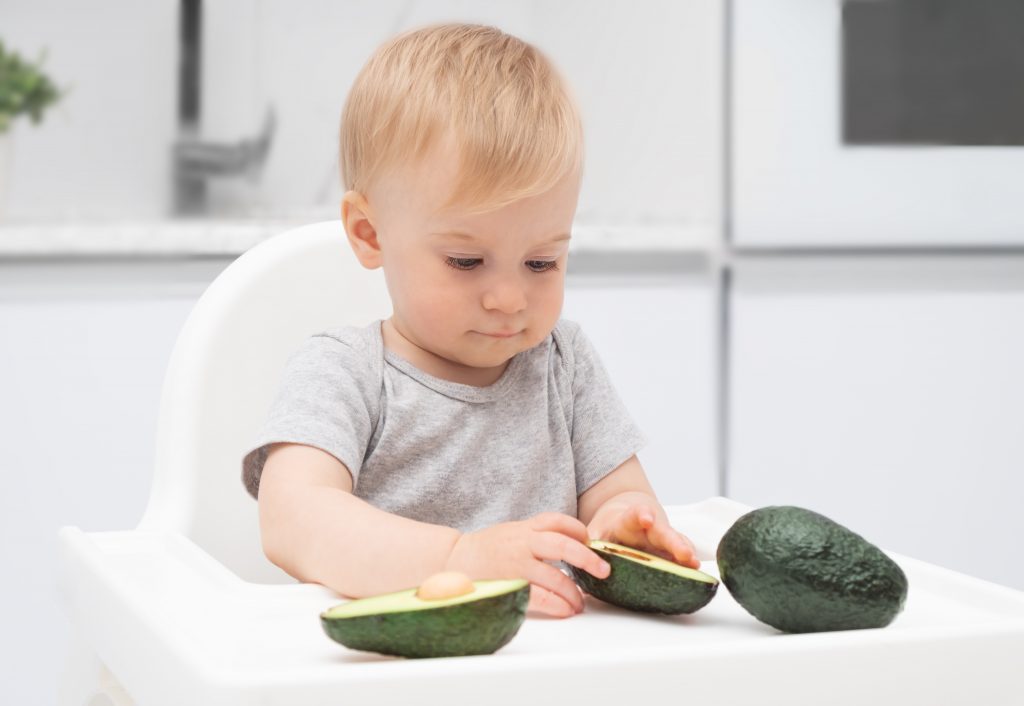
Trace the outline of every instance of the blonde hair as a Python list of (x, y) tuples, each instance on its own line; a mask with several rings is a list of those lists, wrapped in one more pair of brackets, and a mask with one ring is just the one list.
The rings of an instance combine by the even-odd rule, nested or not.
[(460, 177), (443, 209), (458, 205), (481, 213), (548, 190), (564, 176), (583, 174), (583, 132), (577, 104), (560, 74), (545, 55), (533, 46), (494, 27), (468, 24), (440, 24), (407, 31), (380, 46), (357, 76), (343, 110), (340, 139), (340, 167), (345, 189), (364, 193), (379, 177), (411, 160), (420, 160), (447, 130), (454, 136), (460, 155)]

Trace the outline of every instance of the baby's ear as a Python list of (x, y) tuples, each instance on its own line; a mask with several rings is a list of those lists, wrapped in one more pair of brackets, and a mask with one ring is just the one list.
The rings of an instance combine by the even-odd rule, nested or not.
[(381, 266), (381, 253), (376, 230), (370, 219), (370, 211), (368, 202), (362, 194), (356, 191), (348, 191), (343, 197), (341, 205), (341, 216), (351, 246), (356, 256), (364, 267), (368, 269), (375, 269)]

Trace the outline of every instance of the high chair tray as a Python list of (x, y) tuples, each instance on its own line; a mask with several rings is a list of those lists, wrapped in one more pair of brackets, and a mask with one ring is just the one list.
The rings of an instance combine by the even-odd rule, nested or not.
[[(890, 553), (908, 575), (910, 589), (904, 611), (886, 629), (783, 635), (746, 614), (722, 585), (712, 602), (692, 616), (638, 615), (587, 597), (585, 613), (563, 620), (529, 617), (511, 643), (489, 656), (410, 660), (352, 651), (330, 640), (321, 629), (318, 613), (343, 601), (329, 589), (314, 584), (260, 585), (244, 582), (180, 534), (135, 531), (86, 533), (69, 526), (60, 533), (64, 572), (61, 585), (73, 622), (134, 700), (143, 706), (204, 705), (470, 704), (490, 706), (531, 703), (630, 704), (649, 697), (658, 703), (783, 705), (952, 704), (1024, 704), (1018, 676), (1024, 664), (1024, 593)], [(747, 507), (721, 497), (698, 504), (668, 508), (673, 524), (696, 541), (703, 571), (718, 575), (712, 553), (719, 537)]]

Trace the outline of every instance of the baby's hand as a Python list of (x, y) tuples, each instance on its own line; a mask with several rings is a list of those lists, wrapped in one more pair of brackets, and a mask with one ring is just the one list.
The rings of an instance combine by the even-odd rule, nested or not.
[(588, 539), (587, 529), (578, 519), (562, 514), (549, 512), (539, 514), (525, 521), (501, 523), (479, 531), (462, 535), (451, 551), (445, 569), (460, 571), (475, 579), (522, 578), (532, 583), (529, 608), (556, 617), (568, 617), (584, 610), (582, 594), (572, 579), (547, 561), (562, 561), (589, 572), (599, 578), (606, 578), (610, 572), (608, 564), (586, 546)]
[(598, 538), (651, 553), (692, 568), (700, 568), (700, 563), (696, 558), (696, 553), (691, 541), (671, 527), (665, 517), (654, 509), (644, 504), (636, 504), (624, 509), (605, 529)]

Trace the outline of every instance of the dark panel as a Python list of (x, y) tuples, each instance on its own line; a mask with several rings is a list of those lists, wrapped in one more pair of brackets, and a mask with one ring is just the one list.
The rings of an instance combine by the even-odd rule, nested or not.
[(842, 132), (846, 145), (888, 144), (981, 145), (1024, 146), (1024, 0), (842, 0)]

